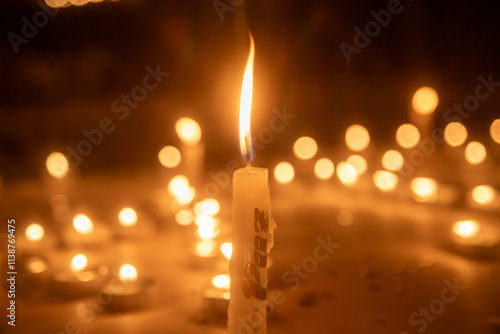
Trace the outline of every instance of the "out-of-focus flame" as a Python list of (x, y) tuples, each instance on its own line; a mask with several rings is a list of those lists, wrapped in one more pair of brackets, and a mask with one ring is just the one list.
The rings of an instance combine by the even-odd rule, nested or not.
[(58, 152), (53, 152), (47, 157), (46, 162), (46, 167), (50, 175), (55, 178), (60, 179), (64, 178), (67, 174), (69, 169), (69, 164), (66, 158), (62, 153)]
[(127, 207), (122, 209), (119, 213), (119, 221), (121, 225), (126, 226), (131, 226), (136, 225), (137, 221), (137, 215), (135, 210), (131, 208)]
[(78, 254), (74, 256), (71, 261), (71, 270), (76, 273), (79, 272), (83, 271), (86, 268), (87, 264), (87, 258), (85, 255), (81, 254)]
[(175, 128), (177, 133), (180, 139), (186, 144), (191, 145), (195, 145), (200, 141), (201, 137), (201, 129), (198, 123), (194, 120), (190, 118), (184, 117), (176, 121)]
[(78, 214), (74, 217), (73, 221), (73, 225), (75, 229), (79, 234), (83, 234), (86, 235), (92, 233), (94, 227), (92, 221), (85, 215), (81, 214)]
[(138, 276), (138, 275), (137, 271), (135, 267), (129, 264), (125, 264), (120, 267), (119, 272), (119, 277), (121, 281), (125, 282), (129, 282), (136, 281)]
[(479, 229), (479, 225), (477, 221), (473, 220), (466, 220), (464, 221), (460, 221), (456, 222), (453, 226), (453, 232), (457, 235), (463, 238), (471, 238), (478, 234)]
[(42, 226), (38, 224), (35, 223), (28, 226), (25, 231), (26, 236), (28, 240), (33, 241), (41, 241), (44, 235), (44, 230)]
[(243, 78), (240, 102), (239, 120), (240, 152), (245, 163), (250, 163), (253, 159), (253, 153), (251, 133), (250, 129), (251, 111), (253, 84), (253, 67), (255, 50), (254, 41), (252, 36), (250, 33), (250, 49)]
[(282, 184), (286, 184), (290, 183), (293, 179), (295, 174), (294, 169), (294, 168), (290, 163), (286, 162), (279, 162), (275, 168), (274, 173), (275, 178), (278, 182)]
[(225, 274), (223, 274), (221, 275), (216, 276), (212, 279), (212, 283), (215, 287), (220, 289), (229, 290), (230, 286), (230, 279), (229, 275)]
[(232, 255), (232, 243), (226, 242), (227, 243), (223, 243), (220, 247), (221, 251), (226, 259), (230, 259)]

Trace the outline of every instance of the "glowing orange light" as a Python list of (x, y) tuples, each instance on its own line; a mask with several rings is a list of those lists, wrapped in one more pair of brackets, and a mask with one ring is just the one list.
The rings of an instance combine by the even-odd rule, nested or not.
[(253, 87), (253, 68), (255, 48), (252, 35), (250, 33), (250, 49), (243, 78), (240, 102), (239, 120), (240, 150), (244, 162), (249, 163), (253, 160), (253, 153), (251, 131), (250, 132), (251, 114), (252, 95)]
[(80, 272), (84, 270), (86, 268), (87, 264), (88, 261), (86, 256), (82, 254), (78, 254), (74, 256), (71, 261), (71, 268), (73, 272)]
[(275, 178), (279, 183), (283, 184), (287, 184), (291, 182), (294, 178), (295, 173), (293, 167), (290, 163), (286, 162), (279, 162), (275, 168), (274, 173)]
[(136, 281), (138, 277), (138, 274), (136, 268), (132, 265), (129, 264), (125, 264), (120, 267), (119, 272), (119, 277), (121, 281), (125, 282), (129, 282)]
[(361, 125), (355, 124), (348, 127), (346, 131), (345, 138), (346, 143), (347, 147), (353, 151), (362, 151), (367, 148), (370, 142), (370, 138), (368, 130)]
[(475, 202), (482, 205), (486, 205), (491, 203), (494, 199), (496, 195), (496, 193), (494, 189), (490, 186), (486, 185), (482, 185), (480, 186), (476, 186), (472, 191), (472, 197)]
[(293, 151), (295, 156), (300, 159), (305, 160), (309, 159), (313, 157), (314, 157), (317, 152), (317, 144), (316, 142), (313, 138), (305, 136), (296, 140), (293, 146)]
[(78, 233), (86, 235), (92, 233), (94, 227), (92, 222), (86, 215), (82, 214), (78, 214), (74, 217), (73, 221), (73, 225), (75, 229)]
[(416, 113), (423, 115), (427, 115), (434, 112), (438, 104), (439, 100), (437, 92), (433, 88), (429, 87), (420, 87), (415, 93), (412, 100), (412, 106)]
[(136, 225), (137, 221), (137, 215), (134, 209), (126, 207), (127, 208), (124, 208), (120, 211), (118, 216), (120, 224), (124, 226), (131, 226)]
[(25, 232), (27, 239), (31, 241), (41, 241), (44, 235), (44, 230), (42, 226), (38, 224), (31, 224), (26, 228)]
[(492, 123), (490, 129), (490, 134), (492, 138), (495, 142), (500, 144), (500, 119), (495, 119)]
[(420, 139), (420, 133), (416, 126), (411, 124), (408, 123), (401, 125), (398, 129), (396, 133), (396, 140), (399, 145), (403, 148), (413, 148), (419, 143)]
[(180, 210), (175, 214), (175, 218), (176, 222), (180, 225), (186, 226), (191, 224), (194, 220), (194, 215), (191, 211), (187, 210)]
[(331, 178), (334, 173), (334, 166), (333, 162), (329, 159), (325, 158), (320, 158), (316, 163), (314, 167), (315, 176), (322, 180), (326, 180)]
[(64, 178), (67, 174), (69, 169), (69, 164), (66, 158), (62, 153), (58, 152), (53, 152), (47, 157), (46, 162), (46, 167), (50, 175), (55, 178), (60, 179)]
[(346, 161), (346, 162), (350, 164), (355, 168), (358, 175), (362, 175), (366, 172), (367, 168), (367, 163), (365, 159), (362, 156), (354, 154), (354, 155), (349, 156)]
[(158, 155), (159, 160), (162, 165), (168, 168), (174, 168), (178, 166), (180, 164), (181, 160), (181, 156), (180, 151), (176, 148), (172, 146), (164, 146), (160, 151)]
[(446, 125), (444, 132), (444, 138), (447, 144), (453, 147), (456, 147), (462, 145), (466, 140), (468, 135), (467, 130), (463, 124), (456, 122), (452, 122)]
[(416, 200), (422, 202), (432, 202), (436, 200), (437, 194), (437, 182), (430, 178), (415, 177), (411, 182), (410, 186)]
[(453, 226), (453, 232), (457, 235), (463, 238), (471, 238), (477, 235), (479, 231), (479, 225), (477, 221), (473, 220), (463, 220), (465, 221), (460, 221), (456, 222)]
[(401, 153), (395, 150), (389, 150), (383, 155), (382, 160), (382, 166), (386, 169), (390, 171), (398, 171), (402, 168), (404, 163), (404, 159)]
[(176, 132), (183, 143), (190, 145), (195, 145), (200, 141), (201, 137), (201, 129), (198, 123), (194, 120), (190, 118), (184, 117), (176, 121), (175, 128)]
[(220, 248), (222, 253), (223, 253), (224, 257), (229, 260), (231, 258), (232, 254), (232, 243), (225, 242), (227, 243), (223, 243)]
[(212, 216), (216, 216), (220, 210), (220, 206), (219, 202), (215, 199), (211, 198), (207, 198), (195, 204), (194, 209), (194, 211), (197, 215), (204, 214)]
[(486, 150), (484, 146), (484, 145), (479, 142), (475, 141), (471, 141), (466, 147), (465, 152), (465, 157), (468, 163), (474, 165), (482, 163), (485, 160), (486, 156)]
[(195, 251), (198, 256), (205, 257), (210, 257), (215, 255), (217, 244), (214, 239), (204, 239), (206, 240), (201, 240), (196, 244)]
[(229, 275), (223, 274), (224, 275), (219, 275), (214, 277), (212, 280), (212, 284), (216, 287), (220, 289), (229, 290), (230, 288), (230, 279)]
[(387, 171), (379, 170), (374, 173), (373, 177), (373, 181), (376, 187), (381, 190), (385, 192), (393, 191), (396, 187), (398, 183), (398, 179), (396, 175), (394, 173)]
[(346, 162), (343, 161), (338, 163), (337, 168), (337, 175), (339, 179), (343, 184), (347, 186), (351, 186), (355, 184), (356, 183), (358, 179), (358, 175), (355, 168), (350, 164)]

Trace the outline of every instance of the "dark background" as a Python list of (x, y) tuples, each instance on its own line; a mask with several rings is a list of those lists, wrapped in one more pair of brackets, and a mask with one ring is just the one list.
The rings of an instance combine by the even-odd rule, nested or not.
[[(115, 127), (78, 167), (80, 173), (89, 173), (150, 168), (158, 164), (157, 151), (166, 144), (178, 144), (174, 131), (175, 121), (182, 116), (191, 116), (200, 122), (207, 151), (207, 163), (218, 167), (230, 159), (238, 159), (237, 138), (237, 117), (242, 74), (248, 51), (248, 28), (252, 33), (256, 43), (253, 114), (253, 133), (268, 125), (274, 108), (281, 110), (286, 105), (288, 112), (300, 115), (257, 156), (258, 161), (289, 155), (294, 140), (301, 135), (312, 135), (322, 148), (342, 144), (345, 128), (352, 123), (365, 124), (375, 142), (391, 142), (396, 127), (407, 120), (408, 103), (413, 92), (422, 85), (430, 85), (438, 91), (440, 100), (435, 119), (438, 127), (445, 123), (441, 118), (444, 111), (473, 93), (480, 76), (491, 75), (500, 82), (499, 60), (500, 4), (494, 1), (402, 1), (403, 10), (358, 54), (353, 54), (351, 64), (347, 63), (339, 47), (342, 41), (353, 44), (355, 26), (362, 28), (373, 19), (369, 11), (387, 9), (387, 1), (316, 1), (248, 0), (225, 13), (222, 22), (211, 1), (121, 0), (63, 8), (25, 44), (21, 44), (19, 54), (14, 52), (7, 36), (10, 32), (20, 35), (24, 17), (30, 20), (41, 8), (35, 0), (11, 0), (0, 3), (0, 24), (2, 35), (0, 51), (0, 173), (6, 181), (22, 177), (37, 178), (43, 169), (45, 157), (54, 149), (64, 152), (67, 145), (74, 148), (84, 137), (81, 131), (96, 128), (103, 117), (111, 118)], [(141, 83), (147, 66), (157, 66), (171, 75), (122, 121), (111, 110), (111, 102)], [(499, 117), (500, 92), (494, 92), (465, 122), (473, 139), (486, 137), (492, 120)]]

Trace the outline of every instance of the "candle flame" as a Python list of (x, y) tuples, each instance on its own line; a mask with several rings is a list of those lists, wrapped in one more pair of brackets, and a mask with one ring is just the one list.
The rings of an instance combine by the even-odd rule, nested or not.
[(87, 264), (88, 261), (86, 256), (82, 254), (78, 254), (74, 256), (71, 261), (71, 268), (73, 272), (80, 272), (84, 270), (86, 268)]
[(251, 109), (253, 82), (253, 67), (255, 50), (254, 41), (252, 36), (250, 33), (250, 49), (243, 78), (240, 102), (239, 122), (240, 150), (244, 162), (249, 164), (253, 159), (253, 154), (252, 141), (250, 129)]
[(119, 277), (121, 281), (126, 282), (136, 281), (138, 276), (138, 274), (136, 269), (133, 265), (127, 264), (125, 264), (120, 267), (119, 272)]

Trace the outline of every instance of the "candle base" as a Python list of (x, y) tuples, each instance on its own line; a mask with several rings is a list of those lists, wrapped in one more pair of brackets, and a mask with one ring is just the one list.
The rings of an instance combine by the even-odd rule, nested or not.
[(120, 287), (113, 287), (109, 285), (102, 289), (101, 292), (109, 297), (103, 305), (106, 311), (113, 313), (126, 312), (143, 309), (148, 307), (155, 303), (156, 298), (155, 298), (157, 287), (157, 283), (152, 279), (145, 279), (135, 282), (125, 283)]

